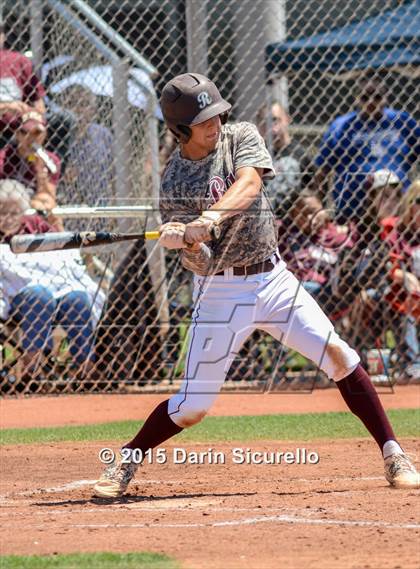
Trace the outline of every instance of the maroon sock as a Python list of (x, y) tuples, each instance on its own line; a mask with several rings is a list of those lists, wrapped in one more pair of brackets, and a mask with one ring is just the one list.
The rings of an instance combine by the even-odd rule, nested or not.
[(124, 448), (135, 449), (140, 449), (143, 454), (148, 450), (154, 448), (163, 442), (182, 431), (183, 429), (175, 424), (168, 415), (168, 400), (159, 404), (149, 416), (144, 424), (138, 433), (131, 441), (124, 445)]
[(336, 382), (341, 394), (349, 408), (363, 423), (374, 438), (382, 451), (384, 443), (389, 440), (396, 440), (393, 430), (374, 387), (367, 373), (359, 363), (357, 368), (350, 374), (341, 380)]

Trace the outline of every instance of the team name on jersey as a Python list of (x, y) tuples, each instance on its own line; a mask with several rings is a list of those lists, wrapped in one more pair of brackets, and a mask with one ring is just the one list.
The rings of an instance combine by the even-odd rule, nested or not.
[(218, 202), (227, 190), (235, 181), (235, 176), (233, 172), (230, 172), (224, 179), (220, 176), (216, 175), (211, 178), (208, 184), (206, 195), (212, 199), (212, 203)]

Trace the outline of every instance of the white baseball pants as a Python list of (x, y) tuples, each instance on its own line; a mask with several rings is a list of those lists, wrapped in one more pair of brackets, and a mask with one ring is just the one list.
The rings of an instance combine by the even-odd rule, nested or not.
[(188, 427), (200, 421), (208, 411), (219, 393), (231, 364), (247, 337), (257, 328), (268, 333), (288, 347), (299, 352), (319, 366), (330, 378), (337, 381), (347, 376), (356, 368), (360, 361), (358, 354), (336, 333), (332, 324), (315, 301), (286, 267), (284, 261), (279, 261), (271, 272), (248, 276), (234, 276), (231, 269), (225, 271), (225, 275), (205, 277), (194, 276), (194, 310), (189, 331), (184, 380), (179, 392), (170, 398), (168, 410), (172, 420), (180, 427)]

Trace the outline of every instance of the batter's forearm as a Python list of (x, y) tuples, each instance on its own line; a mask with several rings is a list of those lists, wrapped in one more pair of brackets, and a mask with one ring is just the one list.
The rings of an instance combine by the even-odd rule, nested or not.
[(186, 248), (181, 250), (181, 264), (187, 269), (199, 275), (204, 276), (208, 274), (211, 267), (213, 258), (212, 253), (208, 246), (203, 243), (201, 243), (191, 248)]
[(217, 211), (220, 215), (220, 220), (222, 221), (246, 210), (252, 205), (261, 191), (262, 185), (262, 180), (257, 170), (253, 168), (248, 168), (254, 172), (238, 175), (237, 179), (218, 202), (211, 207), (209, 211)]

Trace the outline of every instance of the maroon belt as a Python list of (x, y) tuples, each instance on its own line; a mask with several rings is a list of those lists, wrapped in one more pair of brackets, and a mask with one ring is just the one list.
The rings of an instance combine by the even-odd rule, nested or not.
[[(247, 266), (236, 267), (232, 267), (234, 276), (240, 276), (253, 275), (266, 272), (270, 272), (275, 266), (271, 260), (267, 258), (267, 260), (251, 265)], [(215, 273), (215, 276), (220, 276), (224, 275), (224, 271), (219, 271), (221, 272)]]

